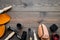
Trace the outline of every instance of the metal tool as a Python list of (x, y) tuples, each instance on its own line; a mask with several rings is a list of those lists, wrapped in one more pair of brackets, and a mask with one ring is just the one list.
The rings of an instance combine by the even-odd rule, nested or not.
[(12, 32), (3, 40), (8, 40), (15, 34), (16, 34), (20, 37), (18, 34), (18, 33), (17, 29), (13, 29), (15, 28), (9, 26), (8, 29), (8, 30), (12, 30)]
[(21, 40), (26, 40), (27, 36), (27, 32), (25, 31), (23, 31), (21, 38)]
[(28, 40), (35, 40), (33, 39), (34, 35), (33, 37), (33, 32), (30, 27), (28, 30)]

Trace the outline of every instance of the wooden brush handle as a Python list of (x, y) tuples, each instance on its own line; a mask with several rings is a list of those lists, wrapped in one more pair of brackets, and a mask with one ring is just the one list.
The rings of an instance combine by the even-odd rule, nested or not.
[(9, 40), (15, 33), (16, 32), (12, 32), (3, 40)]

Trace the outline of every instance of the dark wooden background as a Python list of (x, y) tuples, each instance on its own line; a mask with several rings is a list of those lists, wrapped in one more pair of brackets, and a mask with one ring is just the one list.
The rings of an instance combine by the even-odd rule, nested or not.
[[(6, 24), (6, 27), (9, 26), (16, 28), (16, 25), (17, 23), (21, 23), (23, 25), (23, 30), (27, 31), (28, 30), (28, 28), (31, 28), (32, 30), (35, 30), (37, 34), (37, 29), (39, 25), (38, 21), (41, 21), (42, 20), (42, 17), (44, 20), (42, 23), (44, 23), (47, 27), (49, 31), (50, 34), (51, 34), (49, 27), (51, 26), (52, 24), (56, 24), (59, 28), (56, 33), (58, 33), (60, 35), (60, 8), (57, 8), (57, 7), (60, 7), (60, 0), (50, 0), (50, 1), (49, 0), (22, 0), (22, 2), (21, 2), (21, 0), (0, 0), (0, 9), (4, 8), (4, 7), (7, 7), (7, 6), (12, 5), (14, 7), (11, 10), (6, 13), (9, 14), (11, 16), (11, 19), (10, 22), (8, 24)], [(6, 37), (10, 32), (6, 30), (6, 32), (5, 35), (0, 40), (4, 40)], [(27, 3), (28, 6), (25, 8), (21, 6), (22, 5), (22, 3)], [(34, 4), (39, 4), (41, 7), (44, 7), (44, 8), (41, 8), (37, 6), (37, 7), (35, 7), (33, 6)], [(16, 37), (16, 35), (15, 36), (13, 36), (13, 38), (11, 40), (20, 40)], [(32, 7), (33, 6), (33, 7)], [(56, 7), (56, 8), (55, 7)], [(52, 8), (53, 8), (53, 9)], [(54, 8), (55, 8), (55, 9)]]

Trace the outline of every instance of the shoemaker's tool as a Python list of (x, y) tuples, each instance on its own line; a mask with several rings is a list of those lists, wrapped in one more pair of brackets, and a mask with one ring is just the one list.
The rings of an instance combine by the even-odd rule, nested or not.
[(21, 38), (21, 40), (27, 40), (27, 32), (25, 31), (23, 31)]
[(34, 40), (34, 39), (33, 36), (34, 38), (33, 32), (30, 27), (29, 29), (28, 27), (28, 40)]
[(12, 8), (12, 6), (7, 6), (9, 7), (6, 7), (1, 10), (0, 9), (0, 14)]
[(19, 33), (16, 35), (18, 39), (22, 40), (21, 39), (22, 34), (22, 30), (23, 28), (21, 23), (17, 23), (17, 25), (16, 26), (20, 33)]
[(38, 35), (40, 39), (41, 37), (41, 40), (45, 40), (44, 39), (46, 40), (50, 40), (49, 33), (47, 28), (45, 24), (40, 24), (38, 28)]
[[(21, 31), (22, 30), (22, 25), (20, 23), (17, 23), (16, 27), (17, 26), (17, 29), (15, 29), (15, 28), (11, 27), (9, 25), (8, 30), (12, 30), (12, 32), (6, 38), (5, 40), (9, 40), (15, 34), (17, 34), (17, 38), (21, 39), (21, 36), (19, 35), (19, 31)], [(19, 30), (19, 31), (18, 30)]]
[(18, 31), (12, 27), (9, 26), (8, 29), (9, 30), (13, 31), (3, 40), (8, 40), (16, 33), (18, 33)]
[(38, 40), (37, 37), (35, 30), (33, 30), (34, 34), (34, 40)]

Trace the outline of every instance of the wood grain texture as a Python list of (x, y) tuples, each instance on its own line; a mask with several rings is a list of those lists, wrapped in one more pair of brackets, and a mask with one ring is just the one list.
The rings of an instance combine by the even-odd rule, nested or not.
[[(29, 1), (29, 0), (22, 0), (23, 2), (28, 4), (28, 7), (25, 8), (21, 6), (21, 1), (20, 0), (0, 0), (0, 9), (1, 9), (7, 6), (12, 5), (13, 7), (12, 10), (7, 12), (7, 14), (9, 14), (11, 16), (11, 21), (6, 25), (6, 27), (9, 26), (16, 28), (16, 25), (17, 23), (21, 23), (23, 25), (23, 30), (27, 31), (28, 30), (28, 28), (31, 28), (32, 30), (36, 30), (36, 33), (37, 33), (37, 28), (38, 28), (39, 24), (38, 22), (42, 20), (42, 18), (44, 18), (44, 21), (42, 23), (44, 23), (47, 27), (48, 28), (50, 35), (51, 33), (49, 28), (53, 24), (57, 24), (58, 27), (59, 27), (59, 28), (56, 33), (58, 33), (60, 35), (60, 0), (46, 0), (44, 1), (44, 0), (31, 0)], [(4, 40), (8, 34), (11, 32), (8, 31), (5, 33), (4, 37), (0, 39), (0, 40)], [(13, 38), (11, 40), (19, 40), (19, 39), (17, 39), (16, 35), (15, 36), (13, 36)], [(36, 3), (39, 4), (40, 6), (36, 7)], [(43, 13), (43, 11), (46, 11), (46, 13)], [(34, 6), (33, 8), (32, 6)], [(54, 7), (56, 7), (56, 9)], [(48, 11), (48, 9), (50, 10)], [(40, 7), (40, 6), (42, 6)], [(50, 7), (52, 7), (50, 8)], [(57, 10), (55, 11), (55, 10)], [(57, 5), (56, 5), (57, 4)], [(42, 11), (42, 12), (41, 12)]]

